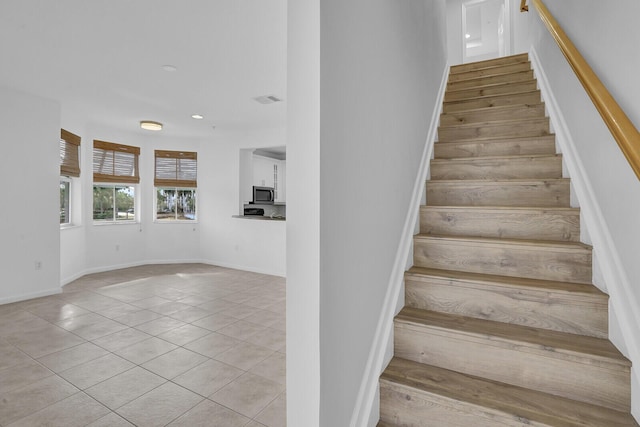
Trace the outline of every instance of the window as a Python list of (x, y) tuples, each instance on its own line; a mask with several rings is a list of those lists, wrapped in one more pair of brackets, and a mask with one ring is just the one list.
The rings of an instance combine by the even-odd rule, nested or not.
[(93, 220), (96, 222), (114, 222), (127, 221), (131, 222), (135, 221), (135, 188), (132, 186), (112, 185), (107, 184), (103, 185), (94, 185), (93, 190)]
[(59, 143), (60, 165), (60, 223), (62, 226), (71, 224), (71, 210), (70, 197), (72, 182), (71, 177), (80, 177), (79, 154), (79, 149), (81, 141), (80, 137), (61, 128), (61, 133)]
[(94, 181), (93, 194), (93, 222), (134, 222), (136, 218), (135, 186), (130, 184), (139, 184), (138, 160), (140, 149), (136, 147), (102, 141), (94, 140), (93, 159), (93, 177)]
[(60, 225), (68, 225), (71, 223), (70, 218), (70, 181), (67, 179), (60, 179)]
[(197, 157), (197, 153), (192, 152), (155, 150), (155, 177), (154, 184), (156, 188), (155, 204), (156, 208), (156, 220), (196, 220)]

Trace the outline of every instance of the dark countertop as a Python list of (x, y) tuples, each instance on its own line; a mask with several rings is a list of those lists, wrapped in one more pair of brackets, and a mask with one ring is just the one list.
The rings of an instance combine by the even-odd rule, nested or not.
[(236, 218), (245, 219), (256, 220), (277, 221), (286, 221), (286, 218), (282, 217), (276, 217), (272, 218), (268, 216), (243, 215), (234, 215), (231, 217)]

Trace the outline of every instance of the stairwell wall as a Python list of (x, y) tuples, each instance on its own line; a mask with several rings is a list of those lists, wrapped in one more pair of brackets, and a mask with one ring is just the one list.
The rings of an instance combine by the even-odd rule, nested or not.
[[(320, 426), (356, 425), (352, 417), (363, 379), (393, 269), (424, 148), (446, 61), (445, 0), (359, 0), (347, 2), (339, 0), (322, 0), (320, 4), (320, 235), (320, 307)], [(289, 246), (287, 251), (296, 251), (295, 247)]]
[[(612, 340), (634, 364), (632, 379), (632, 411), (636, 419), (640, 418), (640, 337), (637, 332), (640, 328), (640, 264), (637, 257), (640, 252), (640, 224), (637, 214), (640, 210), (640, 184), (598, 113), (536, 12), (529, 12), (529, 35), (536, 72), (550, 108), (550, 115), (556, 126), (559, 147), (563, 152), (582, 211), (583, 225), (587, 230), (594, 247), (594, 269), (601, 272), (604, 283), (595, 283), (610, 293), (610, 335)], [(640, 57), (630, 54), (637, 50), (636, 42), (640, 37), (640, 31), (635, 21), (640, 11), (640, 4), (634, 1), (606, 2), (569, 0), (561, 2), (546, 2), (548, 8), (609, 90), (636, 126), (640, 128), (640, 82), (633, 78), (640, 66)], [(611, 31), (611, 26), (625, 31)]]

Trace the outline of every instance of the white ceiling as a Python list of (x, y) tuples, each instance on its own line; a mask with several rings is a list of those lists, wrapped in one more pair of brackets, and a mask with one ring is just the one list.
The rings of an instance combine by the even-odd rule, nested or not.
[[(181, 137), (211, 137), (214, 132), (212, 125), (225, 130), (270, 128), (284, 126), (286, 118), (286, 0), (0, 0), (0, 84), (59, 101), (63, 110), (63, 116), (79, 116), (87, 122), (127, 131), (146, 132), (138, 128), (139, 120), (153, 120), (164, 123), (163, 135)], [(272, 94), (284, 98), (285, 102), (263, 105), (253, 101), (253, 97)], [(162, 66), (168, 64), (178, 67), (176, 72), (163, 71)], [(204, 120), (194, 120), (190, 116), (196, 113), (204, 115)]]

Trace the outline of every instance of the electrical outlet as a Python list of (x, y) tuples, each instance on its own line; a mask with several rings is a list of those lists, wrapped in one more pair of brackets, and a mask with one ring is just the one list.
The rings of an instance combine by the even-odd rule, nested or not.
[(35, 261), (34, 266), (35, 266), (35, 270), (41, 270), (42, 266), (42, 262), (40, 261)]

